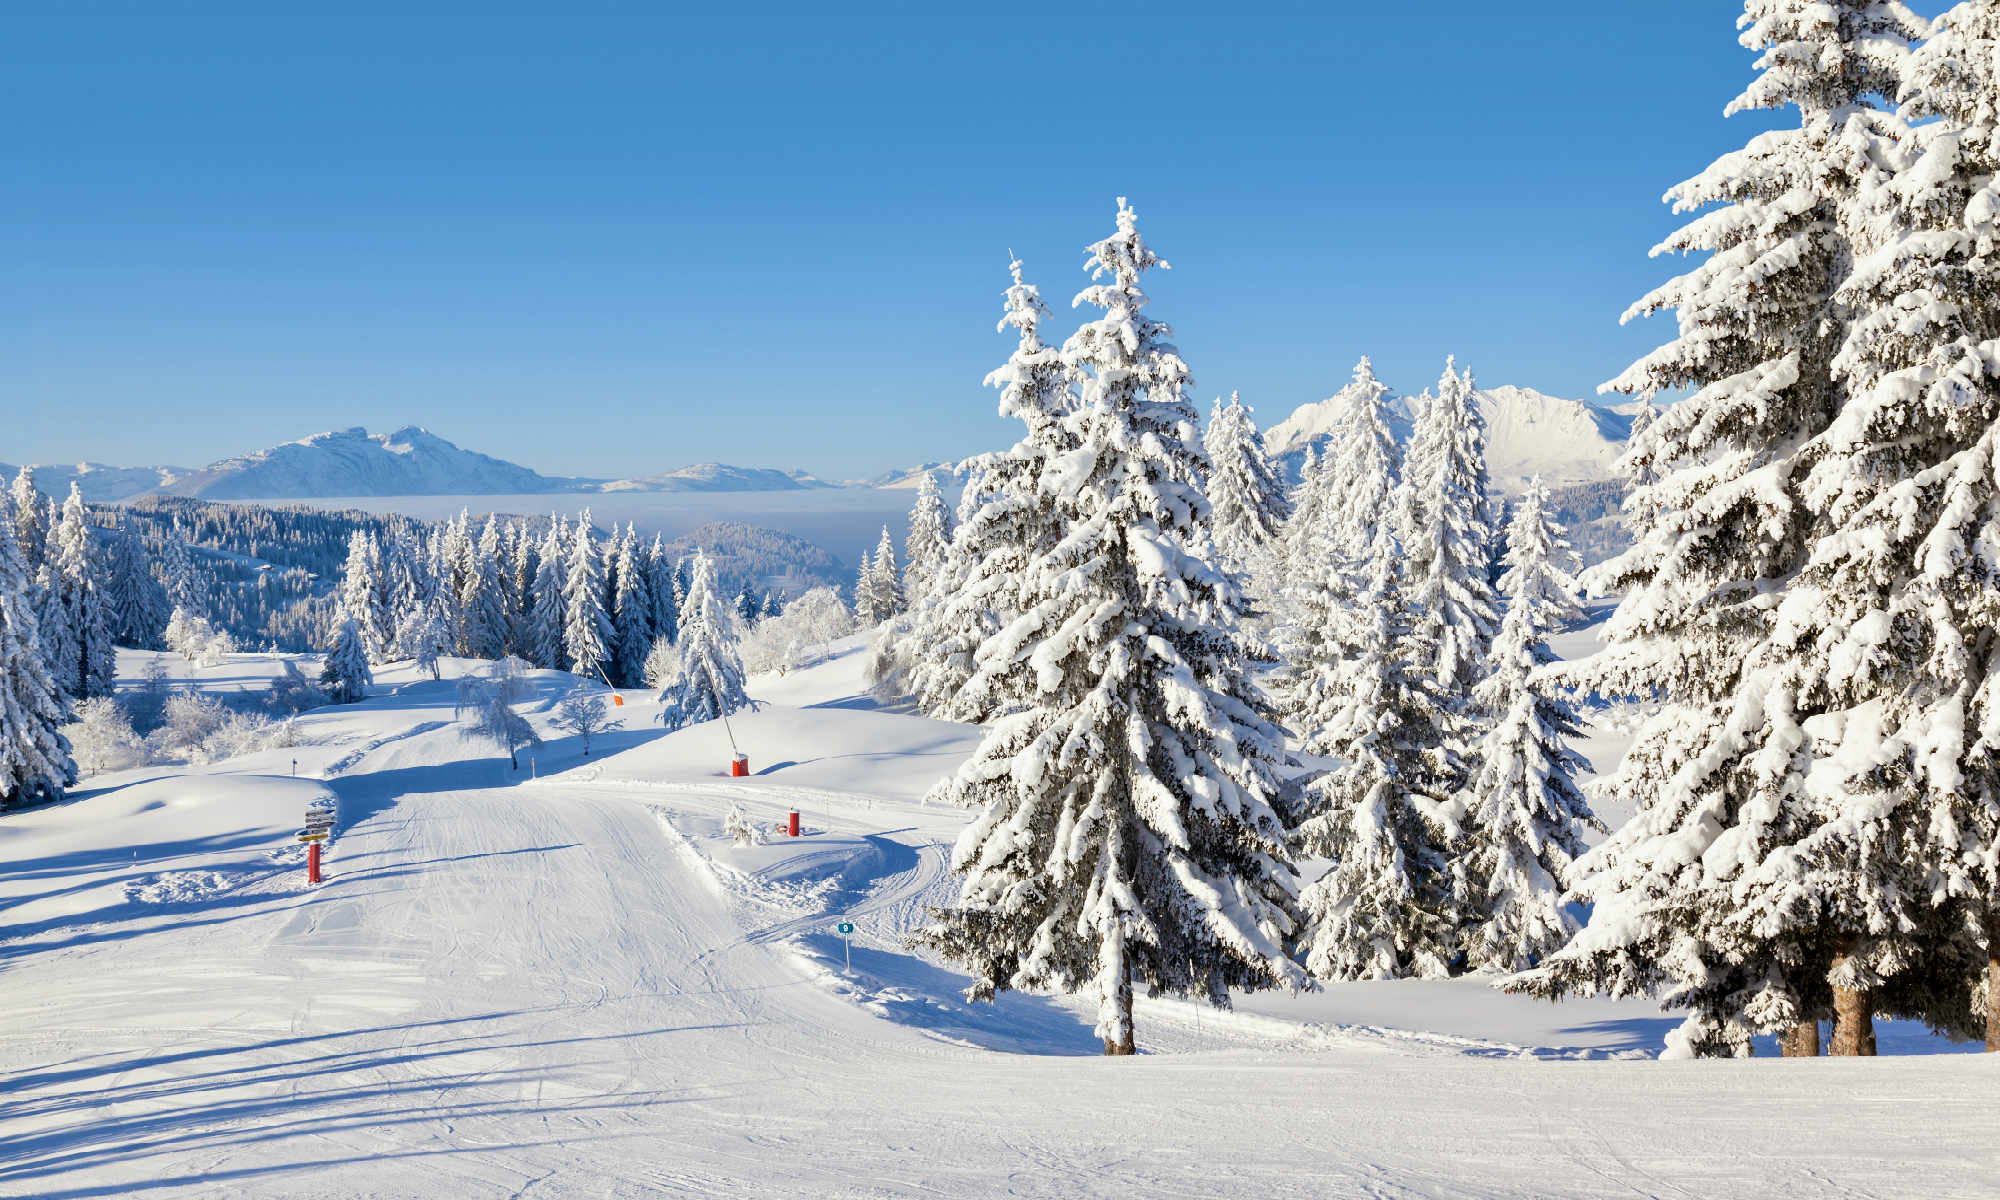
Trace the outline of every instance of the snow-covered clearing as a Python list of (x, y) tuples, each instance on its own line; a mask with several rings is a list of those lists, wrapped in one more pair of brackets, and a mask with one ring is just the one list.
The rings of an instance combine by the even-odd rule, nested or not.
[[(959, 975), (904, 950), (901, 936), (952, 888), (948, 847), (964, 815), (921, 805), (922, 793), (972, 750), (976, 731), (878, 708), (860, 689), (858, 639), (830, 664), (751, 684), (768, 707), (731, 723), (754, 774), (724, 778), (730, 746), (719, 725), (660, 735), (649, 696), (631, 692), (587, 761), (548, 722), (571, 677), (540, 672), (528, 715), (549, 741), (519, 773), (453, 723), (454, 684), (382, 671), (375, 700), (300, 718), (305, 744), (201, 768), (151, 768), (89, 780), (69, 803), (0, 820), (0, 1194), (48, 1197), (144, 1195), (611, 1196), (672, 1192), (786, 1195), (1987, 1196), (2000, 1158), (1991, 1103), (1995, 1062), (1958, 1053), (1857, 1060), (1651, 1062), (1670, 1019), (1645, 1003), (1546, 1005), (1496, 994), (1480, 982), (1348, 985), (1312, 997), (1251, 997), (1233, 1014), (1165, 1000), (1139, 1006), (1140, 1059), (1101, 1059), (1088, 1005), (1028, 995), (968, 1006)], [(342, 808), (323, 886), (307, 889), (293, 836), (307, 803), (330, 790)], [(210, 689), (254, 686), (279, 666), (248, 654), (207, 672), (173, 665)], [(722, 833), (732, 808), (768, 831), (797, 809), (806, 835), (739, 846)], [(1884, 1025), (1884, 1052), (1948, 1049), (1916, 1030)], [(1614, 734), (1590, 747), (1604, 769), (1621, 749)], [(854, 923), (851, 976), (834, 922)]]

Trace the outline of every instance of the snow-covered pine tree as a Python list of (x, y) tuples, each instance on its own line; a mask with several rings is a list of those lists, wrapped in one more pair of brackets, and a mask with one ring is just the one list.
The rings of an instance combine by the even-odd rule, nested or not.
[(869, 583), (868, 612), (862, 618), (865, 623), (873, 624), (891, 619), (903, 612), (905, 608), (901, 571), (892, 537), (885, 525), (872, 558), (873, 575)]
[(602, 678), (612, 636), (610, 622), (603, 605), (603, 576), (602, 561), (595, 543), (590, 511), (586, 509), (578, 520), (565, 576), (563, 647), (571, 672), (589, 678)]
[(154, 578), (149, 554), (142, 538), (130, 530), (122, 530), (113, 538), (111, 578), (109, 598), (113, 638), (116, 644), (136, 649), (160, 649), (163, 645), (161, 636), (169, 615), (164, 591)]
[(164, 539), (159, 564), (160, 581), (165, 591), (169, 614), (177, 608), (192, 616), (205, 617), (209, 614), (210, 598), (206, 575), (195, 565), (190, 548), (177, 522), (174, 535)]
[(44, 500), (34, 481), (33, 467), (22, 466), (12, 483), (10, 492), (17, 543), (21, 556), (24, 574), (30, 583), (46, 559), (46, 547), (50, 529)]
[(912, 610), (919, 608), (928, 600), (935, 581), (943, 569), (950, 549), (951, 522), (933, 471), (926, 470), (920, 478), (904, 544), (905, 556), (903, 587), (907, 607)]
[(857, 620), (865, 624), (873, 624), (874, 584), (875, 570), (870, 553), (864, 550), (860, 557), (854, 587), (854, 610)]
[(747, 629), (755, 624), (762, 612), (762, 603), (756, 592), (752, 581), (746, 578), (735, 599), (734, 608), (742, 627)]
[(40, 640), (39, 625), (21, 552), (21, 540), (9, 507), (0, 504), (0, 808), (13, 807), (39, 800), (57, 800), (78, 777), (69, 744), (60, 729), (65, 720), (65, 705), (49, 673)]
[(644, 686), (645, 663), (654, 640), (652, 578), (634, 530), (629, 524), (618, 545), (615, 573), (618, 583), (612, 616), (614, 634), (609, 674), (615, 686), (630, 688)]
[(1441, 693), (1460, 709), (1483, 674), (1488, 646), (1497, 627), (1498, 607), (1490, 576), (1497, 540), (1486, 494), (1485, 423), (1475, 401), (1472, 375), (1459, 373), (1449, 358), (1435, 394), (1423, 407), (1402, 471), (1399, 535), (1404, 548), (1408, 599), (1418, 613), (1417, 639), (1433, 648), (1437, 658), (1427, 668), (1439, 682)]
[(1311, 462), (1314, 503), (1293, 517), (1284, 534), (1293, 560), (1286, 606), (1290, 618), (1280, 632), (1284, 664), (1275, 683), (1287, 725), (1313, 754), (1328, 754), (1340, 721), (1353, 714), (1347, 670), (1359, 661), (1371, 620), (1356, 601), (1371, 579), (1375, 541), (1393, 520), (1401, 455), (1387, 421), (1388, 388), (1374, 378), (1369, 361), (1364, 357), (1356, 368), (1353, 382), (1337, 394), (1336, 424), (1321, 456)]
[(439, 659), (453, 650), (453, 641), (441, 598), (431, 595), (405, 614), (399, 626), (396, 639), (401, 654), (410, 659), (417, 669), (431, 673), (434, 680), (441, 678)]
[[(1677, 308), (1681, 335), (1605, 386), (1642, 395), (1691, 386), (1695, 394), (1663, 410), (1646, 436), (1659, 481), (1635, 499), (1655, 513), (1644, 540), (1591, 576), (1600, 591), (1626, 593), (1608, 628), (1609, 647), (1572, 675), (1604, 695), (1665, 694), (1669, 707), (1642, 729), (1610, 789), (1638, 815), (1576, 863), (1571, 898), (1594, 906), (1592, 920), (1568, 946), (1511, 985), (1536, 995), (1653, 994), (1691, 1014), (1669, 1040), (1670, 1055), (1747, 1054), (1752, 1036), (1836, 1016), (1835, 1050), (1857, 1053), (1868, 1032), (1866, 991), (1922, 960), (1927, 846), (1900, 838), (1912, 805), (1928, 806), (1935, 779), (1898, 765), (1924, 761), (1943, 729), (1920, 698), (1882, 704), (1916, 670), (1946, 682), (1958, 638), (1929, 642), (1936, 599), (1894, 577), (1925, 536), (1915, 531), (1920, 513), (1947, 514), (1942, 492), (1873, 497), (1874, 481), (1894, 480), (1924, 438), (1901, 425), (1921, 404), (1888, 413), (1856, 391), (1856, 370), (1838, 357), (1856, 315), (1841, 296), (1882, 231), (1874, 210), (1908, 133), (1868, 98), (1896, 94), (1909, 42), (1922, 25), (1903, 5), (1882, 0), (1748, 0), (1742, 42), (1760, 53), (1758, 78), (1726, 111), (1796, 106), (1799, 126), (1762, 134), (1668, 194), (1679, 211), (1711, 207), (1658, 248), (1710, 257), (1638, 302), (1627, 317)], [(1952, 428), (1958, 419), (1935, 408), (1930, 428)], [(1906, 727), (1900, 713), (1926, 713)]]
[(116, 663), (104, 558), (98, 547), (78, 486), (73, 482), (48, 546), (49, 562), (57, 595), (65, 614), (74, 660), (63, 673), (76, 681), (75, 698), (110, 696), (115, 689)]
[(566, 568), (568, 548), (565, 544), (566, 524), (552, 517), (548, 532), (540, 546), (538, 567), (531, 591), (532, 606), (530, 612), (526, 639), (531, 652), (527, 660), (537, 667), (556, 670), (566, 669), (569, 662), (565, 646), (566, 595)]
[(343, 569), (339, 594), (340, 602), (346, 616), (354, 620), (361, 634), (363, 650), (370, 662), (385, 662), (391, 649), (392, 633), (388, 614), (382, 605), (380, 584), (381, 556), (379, 547), (371, 534), (365, 530), (358, 530), (350, 536), (348, 555)]
[(1007, 362), (986, 377), (985, 384), (1001, 388), (998, 412), (1027, 426), (1023, 438), (1009, 449), (966, 462), (969, 477), (941, 579), (931, 588), (932, 598), (913, 614), (911, 633), (898, 644), (900, 666), (920, 709), (935, 718), (979, 723), (1027, 699), (991, 689), (1014, 681), (988, 674), (976, 690), (971, 689), (977, 648), (1022, 612), (1021, 575), (1031, 557), (1053, 546), (1063, 532), (1057, 497), (1039, 492), (1038, 482), (1050, 457), (1075, 447), (1074, 433), (1061, 420), (1074, 409), (1073, 374), (1058, 348), (1043, 343), (1038, 328), (1049, 313), (1036, 287), (1023, 281), (1021, 260), (1013, 259), (999, 331), (1016, 330), (1019, 342)]
[(756, 707), (745, 689), (743, 664), (737, 647), (736, 618), (719, 593), (712, 562), (699, 548), (694, 556), (687, 594), (680, 612), (680, 638), (676, 644), (679, 669), (659, 695), (662, 722), (670, 731)]
[(1642, 496), (1650, 498), (1650, 490), (1660, 479), (1652, 439), (1647, 436), (1658, 417), (1659, 410), (1650, 397), (1643, 397), (1633, 417), (1625, 450), (1615, 465), (1626, 485), (1626, 495), (1623, 504), (1623, 523), (1634, 544), (1646, 536), (1651, 515), (1651, 505)]
[(964, 877), (958, 902), (940, 910), (917, 939), (972, 969), (974, 999), (1012, 988), (1095, 991), (1106, 1054), (1133, 1053), (1133, 986), (1227, 1004), (1230, 988), (1302, 987), (1309, 982), (1283, 949), (1294, 928), (1294, 881), (1278, 806), (1287, 755), (1250, 674), (1266, 656), (1241, 627), (1248, 608), (1232, 576), (1202, 556), (1212, 553), (1197, 416), (1186, 396), (1189, 375), (1166, 326), (1148, 316), (1139, 276), (1161, 262), (1141, 239), (1133, 211), (1120, 199), (1117, 233), (1090, 248), (1096, 275), (1112, 277), (1076, 297), (1105, 311), (1070, 338), (1062, 353), (1074, 372), (1088, 373), (1080, 406), (1068, 416), (1075, 452), (1045, 460), (1031, 482), (1069, 518), (1057, 544), (1033, 548), (1024, 575), (1025, 611), (980, 651), (980, 670), (1010, 678), (1003, 688), (1029, 698), (1029, 708), (996, 719), (971, 761), (937, 789), (942, 798), (982, 810), (957, 843), (952, 864)]
[(648, 577), (648, 592), (651, 608), (649, 623), (655, 641), (663, 637), (673, 642), (678, 636), (678, 592), (673, 564), (665, 548), (661, 534), (657, 534), (645, 556), (645, 567)]
[(1473, 921), (1464, 932), (1467, 969), (1517, 972), (1559, 949), (1577, 929), (1561, 898), (1562, 882), (1572, 862), (1583, 853), (1582, 829), (1604, 830), (1576, 783), (1577, 773), (1590, 767), (1569, 745), (1582, 729), (1574, 707), (1539, 670), (1553, 660), (1545, 635), (1574, 621), (1582, 612), (1563, 558), (1569, 555), (1563, 529), (1548, 512), (1546, 490), (1536, 477), (1521, 500), (1510, 525), (1502, 586), (1508, 607), (1491, 649), (1489, 674), (1475, 692), (1475, 704), (1488, 723), (1475, 755), (1481, 766), (1466, 799), (1465, 840), (1457, 855), (1461, 892)]
[(80, 669), (82, 642), (72, 624), (71, 610), (65, 599), (60, 576), (55, 562), (46, 558), (35, 574), (30, 591), (38, 622), (41, 652), (47, 665), (50, 677), (65, 705), (83, 697), (83, 683)]
[(354, 703), (366, 698), (368, 688), (373, 682), (366, 650), (366, 637), (357, 619), (343, 611), (337, 618), (332, 641), (322, 665), (319, 681), (332, 703)]
[(1451, 710), (1429, 670), (1435, 654), (1417, 632), (1418, 620), (1398, 582), (1401, 551), (1390, 522), (1379, 522), (1356, 603), (1353, 659), (1342, 668), (1339, 694), (1345, 709), (1329, 721), (1316, 747), (1338, 763), (1309, 785), (1305, 813), (1293, 839), (1302, 854), (1334, 859), (1334, 867), (1306, 888), (1301, 899), (1308, 921), (1301, 943), (1308, 972), (1321, 979), (1438, 978), (1452, 972), (1465, 913), (1450, 857), (1460, 835), (1462, 818), (1455, 794), (1463, 768), (1446, 745)]
[(489, 515), (477, 542), (467, 537), (460, 543), (460, 554), (463, 564), (460, 572), (458, 606), (461, 616), (459, 647), (463, 655), (482, 659), (498, 659), (506, 653), (508, 629), (506, 593), (503, 577), (507, 569), (502, 553), (502, 538), (497, 518)]
[(1203, 440), (1210, 465), (1207, 490), (1216, 544), (1233, 568), (1250, 576), (1255, 596), (1269, 596), (1274, 568), (1274, 547), (1292, 510), (1284, 486), (1268, 459), (1250, 407), (1241, 403), (1238, 393), (1232, 392), (1227, 406), (1217, 399)]
[(530, 642), (535, 581), (539, 558), (536, 542), (517, 521), (508, 527), (508, 654), (526, 659), (532, 656)]

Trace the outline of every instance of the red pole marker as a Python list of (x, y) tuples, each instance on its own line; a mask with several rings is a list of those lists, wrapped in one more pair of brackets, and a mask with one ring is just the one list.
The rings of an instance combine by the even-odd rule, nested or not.
[(309, 884), (318, 884), (322, 882), (321, 867), (321, 844), (316, 841), (308, 844), (308, 854), (307, 871)]
[(749, 773), (749, 761), (746, 755), (738, 754), (732, 759), (730, 773), (732, 777), (747, 777)]
[(800, 836), (800, 814), (796, 811), (789, 812), (788, 827), (788, 835), (792, 837), (796, 837)]

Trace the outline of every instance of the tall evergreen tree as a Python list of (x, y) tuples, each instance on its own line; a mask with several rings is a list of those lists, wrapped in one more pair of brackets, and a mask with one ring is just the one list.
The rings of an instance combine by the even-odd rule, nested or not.
[(1401, 456), (1387, 421), (1388, 388), (1376, 381), (1366, 357), (1357, 367), (1353, 382), (1339, 393), (1336, 423), (1323, 455), (1311, 464), (1315, 501), (1294, 516), (1283, 534), (1293, 557), (1286, 605), (1290, 618), (1280, 633), (1285, 663), (1276, 682), (1287, 724), (1312, 754), (1328, 754), (1342, 716), (1353, 711), (1349, 670), (1363, 660), (1372, 620), (1358, 600), (1371, 580), (1376, 540), (1392, 523)]
[(1402, 471), (1399, 536), (1403, 541), (1408, 597), (1418, 613), (1418, 638), (1435, 649), (1436, 659), (1427, 667), (1457, 707), (1482, 678), (1488, 646), (1497, 627), (1498, 607), (1490, 576), (1496, 541), (1487, 495), (1484, 420), (1476, 405), (1471, 373), (1460, 374), (1449, 359), (1435, 395), (1424, 406)]
[(903, 589), (907, 607), (914, 610), (928, 600), (936, 581), (945, 567), (945, 560), (950, 551), (951, 525), (950, 518), (933, 472), (925, 471), (920, 478), (905, 541), (905, 559)]
[(104, 557), (98, 547), (78, 486), (73, 482), (48, 548), (53, 584), (69, 630), (70, 651), (75, 657), (63, 670), (64, 677), (75, 681), (74, 697), (80, 699), (110, 695), (115, 690), (116, 662)]
[(586, 509), (577, 523), (565, 576), (563, 646), (571, 672), (586, 677), (602, 679), (612, 637), (611, 626), (603, 605), (603, 568), (595, 542), (590, 512)]
[(1526, 969), (1564, 944), (1577, 928), (1561, 899), (1562, 882), (1572, 862), (1583, 853), (1582, 829), (1604, 831), (1574, 779), (1590, 765), (1569, 746), (1581, 729), (1574, 707), (1539, 671), (1555, 658), (1546, 645), (1545, 634), (1574, 620), (1580, 610), (1563, 564), (1554, 560), (1568, 550), (1561, 526), (1547, 513), (1547, 490), (1534, 479), (1509, 526), (1505, 576), (1507, 611), (1490, 652), (1491, 671), (1474, 696), (1488, 726), (1478, 748), (1479, 773), (1469, 791), (1465, 846), (1459, 851), (1460, 889), (1474, 918), (1464, 937), (1468, 968), (1513, 972)]
[(1261, 591), (1274, 572), (1274, 547), (1291, 512), (1290, 501), (1279, 478), (1265, 454), (1262, 437), (1255, 425), (1252, 411), (1233, 391), (1226, 407), (1217, 399), (1203, 442), (1211, 467), (1207, 486), (1217, 547), (1236, 570), (1249, 574)]
[(687, 594), (680, 612), (679, 666), (659, 696), (662, 723), (670, 730), (717, 719), (737, 711), (756, 708), (745, 689), (743, 665), (737, 645), (736, 618), (719, 593), (711, 559), (699, 549), (694, 556)]
[(64, 702), (48, 672), (21, 551), (21, 539), (8, 506), (0, 504), (0, 809), (40, 800), (58, 800), (78, 775), (69, 745), (60, 728), (66, 719)]
[(552, 518), (549, 530), (540, 548), (538, 567), (532, 590), (532, 603), (527, 641), (532, 652), (528, 660), (537, 668), (565, 670), (569, 662), (565, 643), (567, 552), (565, 541), (566, 525)]
[(1835, 1050), (1856, 1053), (1870, 1040), (1867, 994), (1922, 958), (1926, 854), (1899, 835), (1910, 806), (1928, 806), (1936, 793), (1904, 790), (1879, 697), (1901, 686), (1897, 661), (1943, 664), (1921, 637), (1927, 603), (1870, 566), (1849, 596), (1834, 596), (1847, 565), (1871, 558), (1857, 511), (1897, 514), (1880, 528), (1909, 530), (1910, 497), (1877, 507), (1867, 485), (1851, 496), (1833, 480), (1897, 474), (1833, 466), (1839, 455), (1865, 459), (1906, 437), (1895, 423), (1870, 428), (1854, 369), (1839, 361), (1854, 316), (1841, 294), (1877, 236), (1873, 215), (1906, 133), (1868, 97), (1894, 95), (1917, 21), (1901, 4), (1871, 0), (1748, 0), (1742, 42), (1761, 53), (1758, 77), (1727, 111), (1796, 107), (1799, 125), (1762, 134), (1668, 194), (1681, 211), (1713, 206), (1659, 248), (1710, 257), (1637, 303), (1633, 315), (1677, 308), (1681, 334), (1606, 387), (1648, 396), (1666, 387), (1697, 390), (1663, 411), (1646, 436), (1660, 481), (1636, 498), (1661, 512), (1637, 547), (1600, 569), (1601, 590), (1627, 593), (1608, 629), (1609, 646), (1577, 677), (1604, 694), (1666, 694), (1668, 710), (1644, 727), (1611, 786), (1638, 815), (1576, 864), (1572, 897), (1595, 906), (1591, 922), (1569, 945), (1514, 985), (1538, 995), (1651, 993), (1691, 1014), (1669, 1040), (1670, 1054), (1748, 1054), (1751, 1037), (1836, 1017)]
[(1011, 677), (1005, 689), (1030, 698), (1027, 709), (996, 719), (973, 758), (939, 789), (945, 799), (982, 810), (957, 843), (952, 864), (964, 877), (958, 902), (939, 911), (919, 939), (972, 970), (974, 999), (1012, 988), (1096, 991), (1099, 1033), (1109, 1054), (1133, 1053), (1132, 993), (1136, 984), (1226, 1005), (1230, 989), (1305, 985), (1303, 973), (1282, 949), (1293, 931), (1295, 892), (1278, 805), (1287, 757), (1251, 675), (1266, 655), (1241, 628), (1247, 607), (1231, 576), (1203, 557), (1212, 547), (1197, 416), (1186, 398), (1189, 376), (1165, 326), (1147, 315), (1141, 272), (1164, 264), (1141, 239), (1133, 211), (1120, 199), (1117, 233), (1090, 248), (1096, 275), (1112, 277), (1076, 298), (1105, 310), (1068, 340), (1063, 358), (1088, 381), (1069, 423), (1076, 450), (1045, 461), (1034, 477), (1037, 493), (1062, 496), (1062, 537), (1052, 546), (1034, 548), (1023, 575), (1024, 611), (980, 651), (981, 672)]
[(366, 651), (366, 637), (359, 622), (349, 614), (342, 612), (337, 619), (330, 646), (323, 662), (319, 680), (332, 703), (354, 703), (366, 698), (368, 688), (373, 682)]
[(1016, 330), (1019, 342), (1007, 362), (986, 377), (985, 384), (1000, 388), (999, 414), (1023, 422), (1025, 436), (1008, 450), (974, 459), (942, 575), (913, 616), (911, 634), (898, 645), (904, 674), (921, 710), (936, 718), (979, 723), (1028, 699), (1007, 690), (1020, 680), (994, 673), (978, 675), (974, 664), (979, 647), (1024, 611), (1022, 575), (1032, 557), (1052, 547), (1064, 532), (1058, 497), (1040, 492), (1039, 481), (1052, 457), (1075, 447), (1075, 435), (1063, 420), (1074, 409), (1073, 372), (1058, 348), (1043, 343), (1038, 327), (1049, 314), (1036, 287), (1023, 281), (1022, 262), (1014, 258), (999, 331)]
[(339, 597), (346, 615), (354, 620), (360, 632), (363, 648), (370, 662), (384, 662), (391, 650), (392, 636), (389, 614), (382, 601), (380, 548), (371, 533), (358, 529), (350, 538), (348, 555), (343, 569)]
[(628, 525), (625, 535), (619, 540), (615, 573), (618, 583), (613, 614), (613, 637), (610, 673), (616, 687), (642, 687), (645, 680), (645, 663), (654, 641), (652, 579), (638, 544), (635, 531)]
[(1309, 921), (1302, 941), (1307, 969), (1319, 979), (1437, 978), (1450, 974), (1458, 954), (1458, 932), (1466, 917), (1450, 856), (1460, 836), (1462, 814), (1454, 794), (1463, 769), (1445, 742), (1450, 707), (1429, 671), (1434, 652), (1418, 633), (1419, 615), (1412, 610), (1397, 580), (1401, 550), (1390, 523), (1380, 522), (1367, 561), (1366, 583), (1356, 597), (1357, 635), (1339, 694), (1343, 706), (1318, 737), (1318, 748), (1338, 764), (1309, 785), (1304, 817), (1294, 837), (1301, 853), (1334, 859), (1334, 867), (1307, 888), (1301, 898)]
[(10, 491), (17, 542), (26, 578), (31, 581), (46, 559), (46, 548), (50, 529), (44, 499), (36, 486), (32, 467), (22, 466), (13, 481)]
[(678, 638), (678, 589), (673, 564), (660, 535), (656, 534), (654, 541), (646, 551), (645, 566), (648, 577), (648, 592), (651, 608), (649, 624), (654, 639), (666, 638), (670, 642)]

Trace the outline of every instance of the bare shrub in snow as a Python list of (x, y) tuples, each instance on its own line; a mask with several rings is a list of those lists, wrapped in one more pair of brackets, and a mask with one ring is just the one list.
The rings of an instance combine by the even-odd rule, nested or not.
[(82, 700), (75, 708), (76, 721), (63, 730), (70, 740), (76, 764), (88, 775), (143, 765), (146, 760), (143, 743), (122, 708), (107, 696)]

